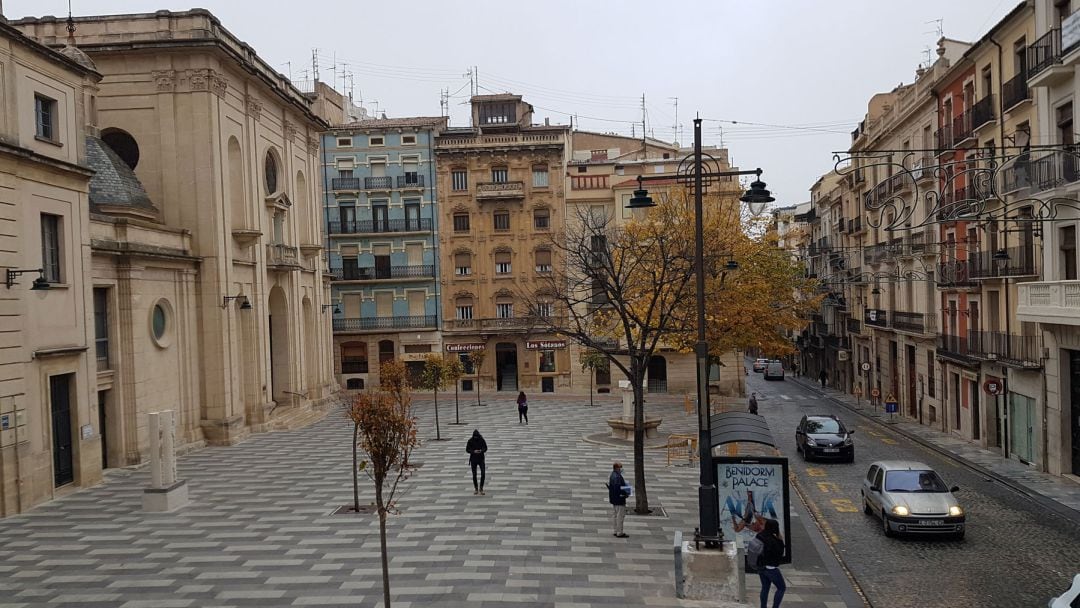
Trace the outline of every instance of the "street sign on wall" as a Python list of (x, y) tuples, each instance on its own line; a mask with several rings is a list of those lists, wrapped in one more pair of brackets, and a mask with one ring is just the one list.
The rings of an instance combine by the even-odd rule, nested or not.
[(985, 392), (991, 395), (997, 395), (1001, 394), (1002, 390), (1002, 384), (999, 380), (993, 379), (987, 379), (983, 385)]

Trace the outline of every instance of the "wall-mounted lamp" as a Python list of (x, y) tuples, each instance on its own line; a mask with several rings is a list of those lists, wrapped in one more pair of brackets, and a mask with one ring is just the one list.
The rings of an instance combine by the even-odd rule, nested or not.
[(229, 302), (235, 300), (240, 304), (239, 308), (242, 310), (249, 310), (253, 308), (247, 296), (243, 295), (237, 295), (235, 296), (223, 296), (223, 301), (222, 308), (224, 309), (228, 307)]
[(6, 287), (10, 289), (15, 283), (15, 279), (23, 274), (30, 273), (38, 273), (39, 277), (34, 280), (32, 285), (31, 290), (47, 290), (51, 288), (50, 283), (44, 278), (44, 268), (37, 269), (6, 269), (6, 274), (5, 283)]
[(325, 304), (321, 305), (321, 309), (324, 314), (328, 309), (332, 309), (335, 314), (340, 314), (341, 310), (338, 304), (334, 303), (335, 304)]

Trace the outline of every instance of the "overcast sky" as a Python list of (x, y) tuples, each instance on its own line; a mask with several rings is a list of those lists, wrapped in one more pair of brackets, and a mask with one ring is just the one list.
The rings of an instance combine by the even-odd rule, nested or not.
[[(551, 0), (541, 3), (506, 1), (413, 0), (405, 3), (358, 1), (200, 0), (234, 34), (251, 45), (269, 63), (295, 79), (310, 78), (313, 49), (318, 48), (321, 79), (345, 88), (344, 73), (351, 72), (354, 94), (368, 107), (393, 117), (440, 114), (440, 90), (450, 90), (451, 125), (467, 124), (468, 68), (476, 65), (481, 93), (513, 91), (536, 107), (535, 120), (567, 123), (576, 114), (575, 124), (586, 129), (640, 135), (641, 97), (644, 93), (647, 130), (658, 139), (674, 140), (676, 119), (673, 97), (678, 99), (679, 142), (692, 142), (692, 117), (698, 112), (704, 120), (705, 144), (725, 143), (740, 168), (760, 167), (779, 204), (794, 204), (808, 199), (808, 187), (833, 165), (831, 151), (845, 149), (871, 95), (913, 80), (915, 68), (935, 46), (939, 18), (946, 37), (975, 41), (1017, 4), (1014, 0), (908, 0), (902, 3), (873, 0), (820, 0), (584, 1)], [(193, 2), (122, 0), (72, 0), (75, 15), (188, 9)], [(5, 0), (2, 8), (9, 19), (33, 15), (67, 15), (67, 0)]]

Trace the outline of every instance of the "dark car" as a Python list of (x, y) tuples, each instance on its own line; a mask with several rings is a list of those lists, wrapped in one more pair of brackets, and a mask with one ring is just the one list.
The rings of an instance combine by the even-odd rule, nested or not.
[(832, 415), (807, 415), (802, 418), (796, 430), (796, 438), (797, 450), (806, 459), (826, 459), (854, 462), (853, 430), (847, 429), (837, 417)]

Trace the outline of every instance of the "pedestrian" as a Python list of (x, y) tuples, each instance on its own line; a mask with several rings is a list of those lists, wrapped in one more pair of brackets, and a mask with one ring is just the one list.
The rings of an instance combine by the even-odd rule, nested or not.
[(517, 405), (519, 416), (519, 425), (523, 422), (528, 426), (528, 409), (527, 398), (524, 392), (522, 390), (517, 399)]
[(827, 383), (828, 379), (828, 374), (825, 370), (821, 370), (819, 374), (819, 380), (822, 388), (826, 388)]
[(754, 415), (758, 415), (758, 404), (756, 396), (756, 393), (751, 393), (749, 400), (749, 413)]
[(631, 493), (629, 487), (622, 475), (622, 464), (617, 461), (613, 463), (613, 470), (609, 477), (607, 485), (609, 492), (609, 501), (613, 507), (614, 536), (620, 538), (628, 538), (628, 535), (623, 532), (623, 526), (626, 510), (626, 499)]
[(768, 598), (771, 585), (776, 587), (772, 607), (779, 608), (786, 590), (786, 583), (779, 568), (780, 563), (785, 551), (785, 543), (779, 527), (778, 521), (774, 519), (766, 519), (764, 529), (756, 535), (757, 539), (761, 540), (764, 545), (761, 562), (765, 566), (758, 570), (761, 585), (760, 600), (760, 608), (768, 608)]
[[(474, 430), (472, 436), (467, 443), (466, 450), (469, 455), (469, 459), (474, 487), (474, 495), (484, 495), (484, 485), (486, 477), (486, 472), (485, 455), (488, 448), (485, 440), (478, 430)], [(477, 471), (478, 467), (480, 471), (479, 483), (477, 477)]]

